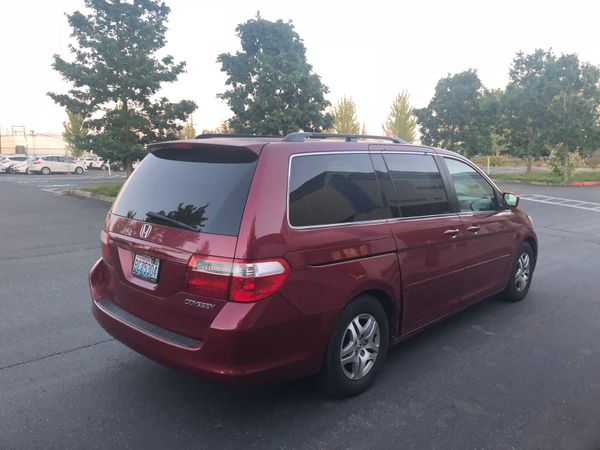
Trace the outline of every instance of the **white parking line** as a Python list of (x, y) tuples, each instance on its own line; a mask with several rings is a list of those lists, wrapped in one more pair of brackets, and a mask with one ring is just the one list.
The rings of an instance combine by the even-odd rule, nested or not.
[(519, 197), (524, 200), (540, 203), (572, 208), (579, 209), (596, 212), (600, 212), (600, 203), (589, 202), (585, 201), (571, 199), (567, 199), (558, 197), (552, 197), (543, 195), (533, 194), (523, 194)]
[(49, 189), (43, 188), (40, 190), (44, 191), (59, 195), (64, 195), (66, 191), (61, 189), (56, 189), (58, 190), (53, 189)]

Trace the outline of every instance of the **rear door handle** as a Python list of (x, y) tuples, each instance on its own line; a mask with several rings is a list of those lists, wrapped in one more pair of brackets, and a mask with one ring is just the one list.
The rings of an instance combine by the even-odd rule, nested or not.
[(471, 232), (476, 233), (480, 231), (480, 226), (478, 225), (472, 225), (467, 228), (467, 230)]
[(445, 231), (444, 232), (445, 235), (450, 236), (454, 239), (459, 232), (459, 229), (457, 228), (455, 229), (449, 229)]

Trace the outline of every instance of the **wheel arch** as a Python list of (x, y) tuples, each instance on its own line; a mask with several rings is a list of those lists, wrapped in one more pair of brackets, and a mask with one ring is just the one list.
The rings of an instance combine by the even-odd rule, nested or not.
[(527, 236), (522, 242), (527, 243), (531, 246), (534, 253), (534, 269), (537, 263), (538, 251), (538, 244), (536, 239), (532, 236)]
[(396, 337), (399, 330), (398, 324), (399, 322), (399, 309), (389, 293), (381, 289), (369, 289), (362, 292), (355, 297), (362, 295), (368, 295), (374, 297), (383, 307), (387, 317), (389, 326), (391, 340)]

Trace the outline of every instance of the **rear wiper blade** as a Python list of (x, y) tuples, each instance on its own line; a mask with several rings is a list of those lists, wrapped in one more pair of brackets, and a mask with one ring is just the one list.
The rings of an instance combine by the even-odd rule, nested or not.
[(160, 220), (182, 228), (193, 231), (197, 232), (202, 231), (196, 227), (187, 224), (171, 218), (165, 215), (155, 212), (149, 211), (146, 212), (146, 216), (152, 219)]

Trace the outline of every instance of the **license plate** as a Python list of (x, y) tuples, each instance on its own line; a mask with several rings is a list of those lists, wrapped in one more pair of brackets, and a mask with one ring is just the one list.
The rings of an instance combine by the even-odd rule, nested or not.
[(157, 258), (144, 255), (136, 254), (133, 262), (132, 273), (136, 277), (155, 283), (157, 282), (160, 264), (160, 260)]

